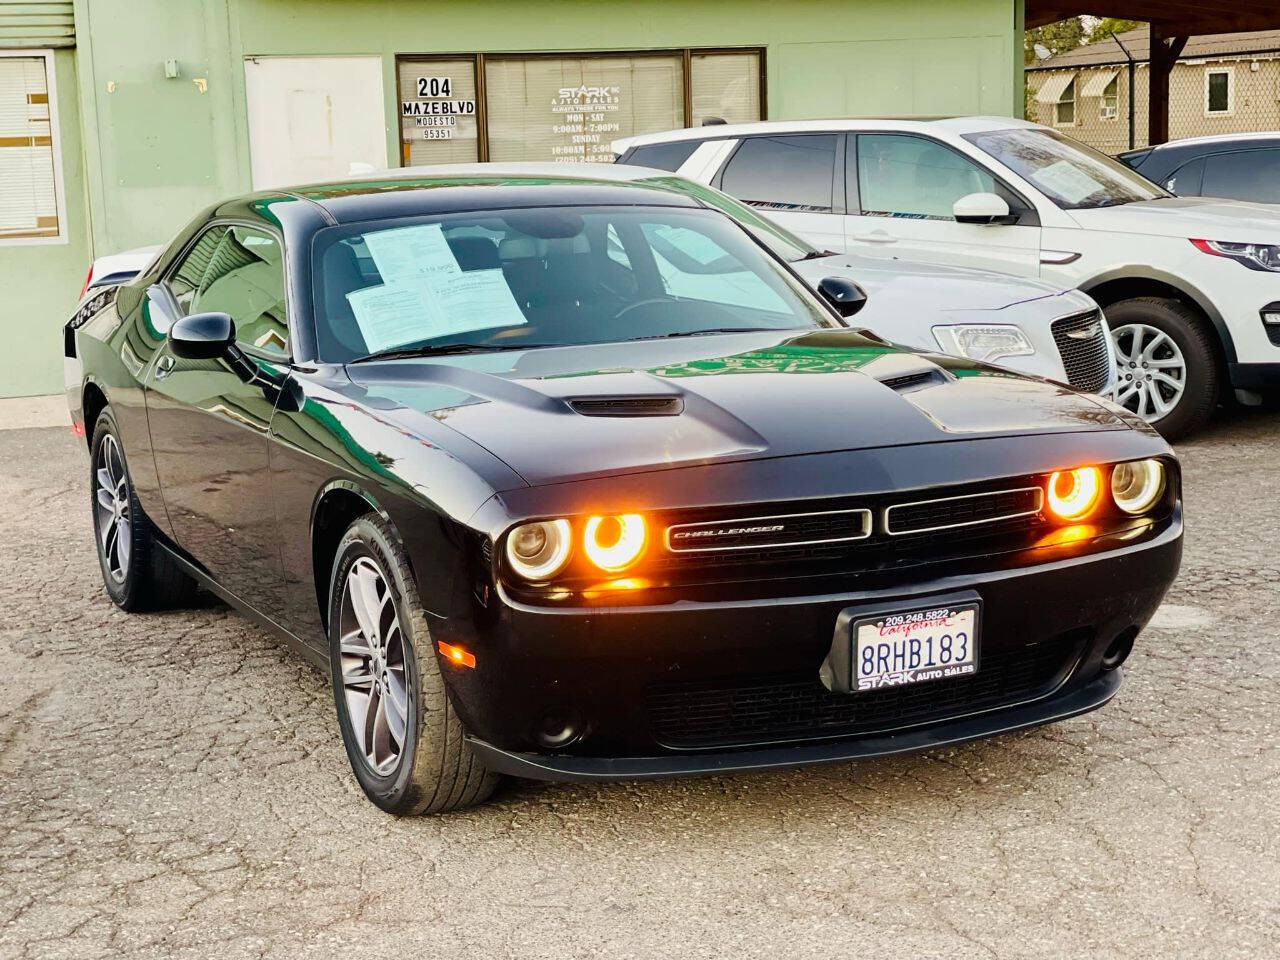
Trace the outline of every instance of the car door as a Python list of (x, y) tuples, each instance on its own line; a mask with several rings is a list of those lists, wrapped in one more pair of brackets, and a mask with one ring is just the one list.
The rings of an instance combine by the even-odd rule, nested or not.
[[(282, 576), (269, 477), (268, 430), (275, 404), (258, 380), (248, 384), (223, 360), (192, 360), (175, 357), (166, 341), (147, 372), (145, 394), (158, 480), (175, 541), (222, 586), (261, 611), (277, 609), (282, 591)], [(237, 224), (216, 224), (200, 235), (159, 285), (148, 291), (153, 316), (166, 313), (168, 325), (183, 315), (215, 311), (229, 313), (236, 325), (238, 347), (266, 374), (281, 380), (287, 375), (289, 350), (281, 240), (263, 229)]]
[[(963, 266), (1019, 275), (1039, 276), (1041, 229), (1033, 207), (978, 162), (936, 139), (914, 134), (862, 133), (849, 138), (845, 175), (849, 214), (845, 219), (849, 250), (873, 255)], [(1018, 222), (1007, 224), (969, 224), (957, 222), (952, 211), (955, 201), (973, 193), (994, 193), (1005, 199)]]
[(842, 156), (845, 136), (837, 133), (761, 135), (743, 138), (719, 172), (713, 184), (731, 195), (761, 210), (817, 247), (842, 252), (846, 249), (843, 220), (845, 200)]

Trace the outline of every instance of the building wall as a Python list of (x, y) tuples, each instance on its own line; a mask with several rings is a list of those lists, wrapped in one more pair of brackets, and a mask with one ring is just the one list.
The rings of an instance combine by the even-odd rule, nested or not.
[[(87, 181), (66, 162), (68, 192), (87, 199), (92, 228), (58, 257), (28, 257), (20, 268), (0, 249), (0, 276), (16, 286), (25, 321), (41, 329), (26, 363), (51, 343), (79, 288), (92, 250), (99, 255), (166, 240), (182, 223), (215, 199), (251, 188), (244, 65), (246, 56), (366, 54), (382, 58), (387, 157), (400, 156), (395, 54), (654, 49), (681, 47), (758, 46), (766, 49), (767, 115), (773, 119), (869, 114), (1020, 113), (1021, 4), (1015, 0), (860, 0), (837, 4), (815, 0), (736, 0), (496, 0), (466, 4), (395, 0), (75, 0), (78, 76)], [(0, 357), (0, 395), (58, 389), (57, 365), (40, 352), (39, 369), (18, 379), (12, 360)], [(64, 154), (80, 158), (81, 142), (73, 129), (64, 140)], [(164, 61), (177, 60), (179, 77), (165, 79)], [(68, 90), (76, 90), (75, 66), (67, 53)], [(75, 118), (74, 110), (62, 111), (64, 131)]]
[[(1170, 78), (1170, 140), (1209, 135), (1280, 130), (1280, 54), (1268, 53), (1253, 58), (1182, 61), (1175, 66)], [(1056, 125), (1054, 104), (1041, 104), (1031, 99), (1032, 119), (1055, 127), (1111, 155), (1129, 149), (1128, 102), (1129, 98), (1127, 65), (1100, 66), (1076, 70), (1076, 90), (1082, 90), (1090, 77), (1104, 71), (1118, 70), (1119, 111), (1116, 119), (1101, 119), (1102, 98), (1077, 99), (1075, 123), (1066, 126)], [(1205, 109), (1205, 76), (1208, 71), (1231, 70), (1234, 84), (1233, 109), (1229, 115), (1207, 115)], [(1149, 79), (1147, 66), (1140, 63), (1135, 72), (1135, 147), (1147, 146)], [(1071, 71), (1028, 70), (1027, 83), (1033, 95), (1052, 76)]]

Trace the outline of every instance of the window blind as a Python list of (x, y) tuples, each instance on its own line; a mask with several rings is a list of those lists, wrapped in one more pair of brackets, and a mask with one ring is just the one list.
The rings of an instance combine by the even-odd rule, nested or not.
[(44, 57), (0, 57), (0, 239), (58, 237), (59, 230), (50, 108)]

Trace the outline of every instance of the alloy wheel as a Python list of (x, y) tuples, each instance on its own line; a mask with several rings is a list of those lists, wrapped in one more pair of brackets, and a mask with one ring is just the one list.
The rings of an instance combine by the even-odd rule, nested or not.
[(395, 602), (385, 576), (377, 564), (369, 557), (359, 557), (351, 566), (345, 579), (340, 610), (340, 653), (343, 690), (352, 730), (365, 761), (374, 773), (384, 777), (394, 771), (404, 751), (409, 717), (409, 699), (405, 663), (404, 638)]
[(118, 441), (108, 432), (99, 446), (94, 477), (94, 495), (100, 552), (109, 575), (114, 582), (123, 583), (128, 575), (132, 543), (132, 522), (128, 481)]
[(1117, 382), (1116, 402), (1137, 414), (1149, 423), (1167, 416), (1182, 399), (1186, 389), (1187, 363), (1180, 348), (1168, 334), (1150, 325), (1137, 323), (1118, 326), (1112, 331), (1116, 352)]

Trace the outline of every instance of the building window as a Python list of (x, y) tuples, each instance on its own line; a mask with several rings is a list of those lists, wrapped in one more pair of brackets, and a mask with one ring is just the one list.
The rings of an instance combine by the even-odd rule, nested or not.
[(401, 165), (476, 162), (479, 158), (479, 139), (476, 59), (472, 58), (402, 59), (398, 61), (398, 80), (400, 93)]
[(763, 118), (763, 52), (757, 49), (687, 50), (654, 51), (406, 56), (397, 57), (402, 164), (519, 160), (613, 162), (612, 142), (620, 138), (718, 121), (741, 122)]
[(485, 58), (486, 115), (489, 159), (495, 161), (538, 160), (612, 162), (611, 142), (621, 137), (679, 128), (684, 122), (682, 60), (679, 55), (640, 55), (632, 56), (535, 57), (505, 59)]
[(730, 124), (759, 120), (761, 116), (760, 52), (756, 51), (735, 53), (693, 53), (690, 60), (691, 78), (691, 126), (702, 126), (709, 122), (723, 121)]
[(1119, 114), (1118, 105), (1118, 75), (1110, 81), (1103, 92), (1100, 110), (1100, 120), (1116, 120)]
[(1074, 77), (1063, 90), (1055, 106), (1055, 124), (1060, 125), (1074, 125), (1075, 121), (1076, 91), (1076, 81)]
[(52, 53), (0, 52), (0, 244), (17, 244), (57, 242), (64, 241), (56, 110), (53, 96)]
[(1230, 116), (1234, 111), (1233, 97), (1234, 87), (1232, 70), (1228, 69), (1208, 69), (1205, 74), (1205, 116)]

